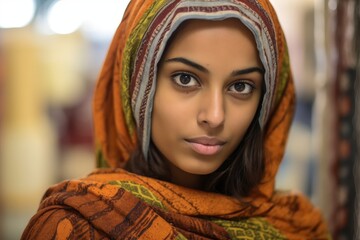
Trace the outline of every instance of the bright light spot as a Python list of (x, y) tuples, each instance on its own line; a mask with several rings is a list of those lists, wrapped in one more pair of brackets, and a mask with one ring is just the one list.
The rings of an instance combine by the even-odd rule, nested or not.
[(85, 33), (90, 35), (90, 37), (98, 39), (104, 39), (112, 37), (122, 18), (126, 8), (130, 0), (87, 0), (85, 4), (86, 6), (86, 15), (84, 23), (84, 29)]
[(337, 1), (335, 0), (330, 0), (328, 3), (328, 8), (333, 11), (335, 11), (337, 8)]
[(69, 34), (76, 31), (82, 24), (84, 19), (83, 18), (84, 11), (86, 10), (86, 5), (84, 5), (82, 1), (78, 0), (62, 0), (56, 2), (50, 7), (47, 18), (50, 29), (54, 32), (60, 34)]
[(47, 15), (47, 21), (51, 31), (60, 34), (69, 34), (81, 28), (89, 37), (102, 40), (103, 39), (108, 39), (112, 37), (122, 18), (126, 8), (130, 0), (57, 0), (50, 8)]
[(34, 0), (0, 0), (0, 28), (18, 28), (23, 27), (30, 23), (34, 15), (35, 11), (35, 4)]

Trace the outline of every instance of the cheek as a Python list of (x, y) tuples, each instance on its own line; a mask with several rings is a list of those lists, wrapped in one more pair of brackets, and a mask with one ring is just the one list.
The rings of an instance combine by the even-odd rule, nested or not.
[(168, 128), (178, 126), (184, 126), (185, 122), (189, 125), (190, 118), (194, 118), (195, 104), (191, 97), (181, 94), (180, 94), (173, 90), (172, 86), (162, 81), (159, 85), (156, 94), (154, 98), (154, 106), (152, 116), (152, 120), (153, 124), (162, 124), (161, 128)]
[(237, 142), (240, 142), (251, 124), (253, 120), (256, 113), (257, 108), (257, 104), (253, 104), (253, 105), (241, 110), (237, 109), (236, 108), (231, 110), (229, 115), (228, 116), (227, 121), (228, 125), (228, 129), (233, 135)]
[(164, 97), (166, 98), (161, 98), (155, 99), (154, 105), (154, 109), (152, 115), (152, 119), (153, 125), (157, 125), (165, 129), (173, 127), (177, 125), (181, 125), (178, 123), (183, 120), (185, 116), (182, 114), (180, 114), (183, 110), (181, 105), (177, 104), (169, 97), (168, 98)]
[(189, 120), (191, 115), (186, 103), (182, 101), (172, 94), (171, 93), (171, 89), (166, 89), (166, 91), (161, 91), (162, 89), (156, 93), (154, 100), (154, 108), (152, 114), (152, 136), (153, 140), (159, 144), (170, 144), (177, 139), (183, 135), (187, 128), (190, 124)]

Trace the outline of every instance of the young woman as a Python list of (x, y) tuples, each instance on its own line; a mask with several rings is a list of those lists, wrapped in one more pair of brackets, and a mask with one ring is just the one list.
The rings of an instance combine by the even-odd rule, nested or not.
[(329, 237), (321, 215), (306, 198), (301, 195), (275, 191), (274, 186), (275, 174), (281, 161), (294, 107), (294, 90), (285, 40), (274, 10), (267, 0), (145, 0), (132, 0), (115, 35), (97, 85), (94, 101), (94, 118), (99, 167), (105, 167), (80, 180), (65, 181), (49, 189), (43, 199), (40, 208), (23, 233), (22, 239), (325, 239)]

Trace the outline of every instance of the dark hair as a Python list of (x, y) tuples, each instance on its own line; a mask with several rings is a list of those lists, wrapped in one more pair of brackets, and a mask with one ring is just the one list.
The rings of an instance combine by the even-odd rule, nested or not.
[[(209, 181), (205, 183), (204, 190), (228, 195), (240, 198), (247, 196), (254, 187), (259, 184), (264, 174), (263, 147), (263, 135), (258, 121), (260, 106), (259, 107), (256, 114), (243, 139), (237, 148), (224, 162), (216, 171), (208, 175), (207, 174)], [(148, 158), (146, 161), (140, 146), (136, 149), (131, 156), (125, 167), (126, 170), (141, 175), (159, 179), (166, 181), (170, 181), (170, 172), (164, 156), (151, 141), (148, 154)]]

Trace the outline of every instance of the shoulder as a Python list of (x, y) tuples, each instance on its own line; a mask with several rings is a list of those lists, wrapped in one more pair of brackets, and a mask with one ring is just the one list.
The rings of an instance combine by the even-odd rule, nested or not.
[(104, 210), (105, 199), (109, 200), (108, 205), (111, 198), (118, 194), (122, 190), (105, 183), (107, 181), (98, 181), (85, 178), (78, 180), (70, 180), (64, 181), (52, 186), (45, 192), (38, 211), (31, 219), (23, 233), (22, 240), (29, 239), (96, 239), (103, 238), (102, 231), (97, 231), (102, 223), (98, 224), (99, 226), (94, 225), (90, 220), (94, 215), (99, 214)]
[(104, 237), (101, 232), (97, 231), (85, 218), (75, 211), (69, 207), (62, 206), (58, 206), (54, 205), (54, 206), (41, 209), (34, 215), (28, 224), (22, 235), (21, 239), (23, 240), (32, 239), (36, 240), (57, 239), (79, 239), (81, 235), (85, 239), (98, 239)]
[(288, 192), (276, 191), (271, 200), (271, 207), (267, 218), (276, 223), (278, 227), (286, 230), (290, 239), (302, 236), (308, 239), (310, 235), (312, 239), (329, 239), (329, 233), (327, 224), (319, 208), (318, 208), (303, 194), (299, 192)]
[[(49, 188), (44, 195), (38, 211), (29, 222), (23, 234), (22, 239), (86, 239), (115, 238), (123, 233), (129, 226), (128, 218), (135, 214), (141, 215), (145, 211), (149, 212), (148, 207), (136, 197), (117, 185), (111, 183), (114, 179), (123, 180), (133, 175), (122, 170), (99, 170), (82, 179), (64, 181)], [(144, 221), (156, 213), (149, 213)], [(137, 223), (137, 217), (130, 222)], [(139, 227), (144, 226), (139, 223)]]

